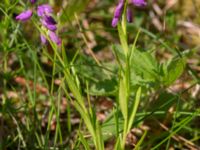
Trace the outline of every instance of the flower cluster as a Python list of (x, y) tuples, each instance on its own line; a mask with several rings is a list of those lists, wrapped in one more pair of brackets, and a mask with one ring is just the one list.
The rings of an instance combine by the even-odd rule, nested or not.
[[(56, 22), (51, 15), (52, 15), (53, 11), (52, 7), (51, 6), (47, 4), (42, 4), (44, 5), (39, 5), (37, 8), (37, 14), (40, 18), (40, 21), (43, 27), (46, 28), (47, 34), (52, 42), (57, 43), (55, 44), (59, 45), (61, 44), (61, 40), (57, 35), (55, 32), (57, 29)], [(20, 13), (17, 17), (16, 15), (16, 20), (22, 21), (26, 21), (30, 19), (32, 17), (33, 11), (30, 9)], [(42, 34), (40, 35), (41, 41), (44, 45), (45, 43), (46, 45), (47, 41), (46, 37)], [(29, 1), (33, 4), (37, 1), (35, 0), (31, 0)]]
[[(116, 27), (121, 17), (124, 7), (124, 5), (125, 1), (123, 0), (119, 0), (119, 2), (115, 10), (114, 15), (112, 22), (112, 26), (115, 27)], [(139, 7), (143, 7), (147, 5), (145, 4), (147, 4), (145, 0), (131, 0), (131, 3), (136, 6)], [(127, 20), (128, 22), (132, 22), (132, 18), (133, 18), (131, 9), (129, 8), (127, 8)]]
[[(56, 22), (51, 15), (53, 11), (51, 7), (47, 4), (42, 5), (38, 6), (37, 10), (37, 14), (40, 18), (40, 20), (43, 26), (47, 29), (48, 29), (48, 34), (51, 40), (58, 45), (62, 44), (61, 43), (61, 42), (60, 38), (56, 35), (55, 31), (57, 30)], [(42, 35), (40, 35), (42, 43), (45, 44), (47, 43), (47, 41), (44, 35), (40, 34)]]

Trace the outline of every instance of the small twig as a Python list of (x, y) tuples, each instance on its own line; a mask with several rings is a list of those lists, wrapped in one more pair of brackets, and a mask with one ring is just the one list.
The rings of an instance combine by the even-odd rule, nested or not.
[[(200, 148), (200, 147), (199, 147), (190, 141), (179, 135), (176, 134), (172, 136), (173, 139), (179, 142), (182, 142), (184, 145), (192, 150), (199, 150)], [(169, 132), (170, 132), (168, 127), (166, 126), (162, 123), (157, 120), (156, 120), (161, 127), (163, 129)]]

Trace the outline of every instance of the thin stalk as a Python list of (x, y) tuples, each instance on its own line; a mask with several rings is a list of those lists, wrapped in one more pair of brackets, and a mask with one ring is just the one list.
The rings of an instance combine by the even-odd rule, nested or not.
[[(4, 64), (3, 62), (4, 73), (8, 72), (7, 71), (7, 52), (5, 52), (6, 54), (4, 56)], [(6, 79), (3, 80), (4, 85), (5, 89), (6, 87), (7, 82)]]
[(54, 145), (55, 147), (58, 139), (58, 135), (59, 136), (60, 142), (61, 145), (63, 141), (62, 139), (62, 135), (60, 123), (60, 113), (61, 99), (61, 85), (58, 90), (57, 106), (56, 119), (56, 131), (54, 141)]
[[(47, 128), (46, 138), (44, 139), (46, 139), (45, 144), (45, 148), (47, 148), (47, 147), (49, 136), (51, 124), (52, 119), (54, 111), (56, 111), (55, 105), (53, 101), (53, 98), (50, 98), (51, 102), (51, 110), (49, 116)], [(52, 77), (51, 86), (50, 95), (52, 96), (53, 95), (54, 83), (54, 78), (56, 63), (56, 53), (54, 52), (53, 66), (52, 73)]]
[(127, 12), (126, 13), (128, 1), (126, 0), (124, 5), (123, 16), (122, 14), (121, 26), (119, 23), (118, 28), (119, 36), (122, 47), (124, 52), (125, 58), (125, 64), (119, 65), (122, 66), (122, 71), (121, 69), (120, 74), (119, 93), (119, 104), (123, 115), (124, 121), (124, 126), (123, 130), (121, 148), (122, 150), (125, 148), (126, 138), (127, 135), (129, 131), (130, 130), (136, 114), (137, 109), (139, 105), (140, 98), (141, 92), (141, 88), (139, 88), (136, 94), (136, 98), (133, 104), (133, 111), (132, 109), (130, 113), (129, 111), (129, 107), (130, 93), (130, 75), (131, 77), (130, 70), (130, 65), (131, 57), (133, 53), (135, 48), (136, 42), (138, 38), (140, 31), (138, 31), (138, 33), (134, 42), (133, 47), (129, 50), (128, 42), (127, 29), (127, 22), (126, 18)]
[(126, 111), (127, 111), (125, 116), (124, 117), (124, 127), (122, 141), (121, 148), (123, 149), (125, 148), (126, 138), (128, 132), (129, 116), (128, 110), (128, 106), (130, 95), (130, 71), (129, 60), (128, 53), (129, 55), (129, 50), (127, 35), (127, 23), (126, 16), (127, 4), (127, 0), (125, 2), (123, 13), (122, 20), (122, 28), (124, 35), (123, 33), (124, 37), (124, 41), (126, 42), (122, 43), (127, 46), (124, 46), (124, 51), (126, 58), (126, 63), (124, 67), (125, 72), (123, 73), (122, 77), (125, 82), (125, 87), (126, 87), (124, 92), (126, 92), (125, 96), (126, 106)]

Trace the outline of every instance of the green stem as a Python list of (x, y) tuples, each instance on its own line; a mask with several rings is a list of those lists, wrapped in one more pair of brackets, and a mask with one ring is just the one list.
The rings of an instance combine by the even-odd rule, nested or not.
[[(8, 55), (6, 51), (5, 50), (4, 61), (3, 67), (4, 69), (4, 73), (7, 73), (7, 55)], [(3, 81), (4, 87), (6, 89), (7, 82), (5, 78)], [(5, 89), (5, 91), (6, 91), (6, 90)]]
[(128, 49), (127, 36), (127, 17), (126, 16), (127, 12), (126, 14), (127, 6), (127, 0), (126, 0), (124, 5), (124, 9), (123, 12), (121, 26), (122, 24), (122, 30), (124, 35), (124, 39), (125, 39), (127, 45), (124, 49), (125, 54), (127, 57), (128, 53)]
[[(122, 65), (124, 72), (121, 72), (120, 85), (121, 86), (125, 87), (123, 88), (119, 88), (119, 99), (124, 119), (124, 128), (122, 136), (122, 140), (121, 147), (122, 150), (125, 148), (126, 138), (127, 135), (129, 131), (130, 117), (129, 118), (130, 113), (128, 109), (129, 102), (130, 96), (130, 57), (132, 54), (129, 50), (128, 42), (127, 27), (127, 21), (126, 16), (127, 14), (126, 9), (127, 11), (128, 0), (126, 0), (124, 6), (124, 8), (122, 18), (121, 25), (118, 26), (119, 35), (121, 44), (123, 48), (126, 60), (125, 61), (125, 65)], [(122, 94), (123, 93), (125, 94)], [(123, 102), (124, 101), (126, 102)], [(126, 106), (123, 106), (124, 105)]]

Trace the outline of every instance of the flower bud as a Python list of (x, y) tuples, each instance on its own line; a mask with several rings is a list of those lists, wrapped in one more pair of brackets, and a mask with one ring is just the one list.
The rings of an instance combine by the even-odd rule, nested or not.
[(32, 15), (32, 10), (28, 10), (26, 11), (25, 11), (21, 13), (17, 16), (16, 15), (16, 20), (25, 21), (26, 21), (30, 19)]
[(128, 8), (127, 11), (127, 20), (129, 23), (133, 22), (133, 14), (130, 8)]

